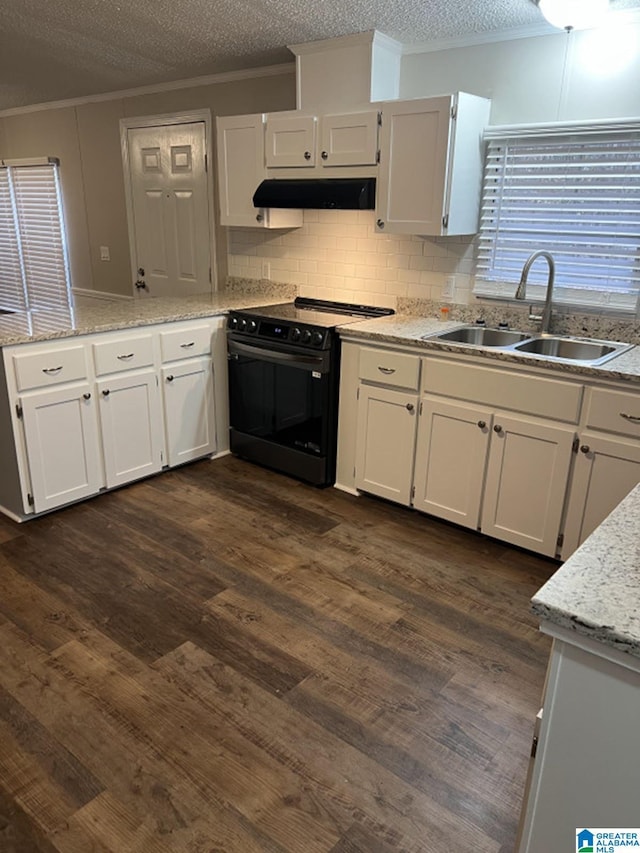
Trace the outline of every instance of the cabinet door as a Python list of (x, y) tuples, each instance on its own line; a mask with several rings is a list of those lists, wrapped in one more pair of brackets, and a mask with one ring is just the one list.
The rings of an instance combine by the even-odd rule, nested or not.
[(94, 398), (87, 383), (59, 387), (26, 396), (21, 399), (26, 449), (31, 480), (35, 512), (41, 512), (97, 493), (102, 484), (99, 454), (99, 442)]
[(277, 117), (268, 114), (266, 121), (265, 161), (268, 168), (277, 167), (314, 167), (316, 160), (316, 126), (317, 122), (315, 116), (299, 116)]
[(416, 428), (417, 395), (388, 389), (361, 385), (359, 389), (356, 466), (356, 487), (363, 490), (406, 505), (410, 503)]
[(557, 543), (572, 454), (572, 448), (575, 432), (570, 427), (551, 426), (519, 418), (496, 413), (492, 430), (481, 527), (485, 534), (546, 555), (554, 556), (558, 549)]
[(162, 468), (162, 412), (159, 398), (157, 377), (154, 370), (146, 370), (101, 380), (97, 384), (100, 407), (100, 415), (107, 487), (114, 487), (157, 472)]
[(383, 232), (434, 235), (446, 233), (443, 227), (446, 200), (448, 159), (451, 131), (453, 96), (384, 103), (382, 111), (382, 121), (380, 141), (381, 157), (378, 180), (376, 217), (378, 230)]
[(222, 225), (259, 227), (261, 221), (256, 219), (260, 212), (253, 206), (252, 198), (264, 175), (264, 134), (263, 117), (260, 113), (252, 115), (217, 118), (217, 143), (218, 177), (220, 208), (220, 221)]
[(162, 373), (163, 394), (168, 464), (174, 466), (215, 452), (216, 446), (212, 369), (211, 358), (202, 357), (163, 368)]
[(480, 520), (480, 511), (492, 417), (491, 411), (456, 403), (446, 402), (439, 398), (427, 396), (422, 399), (418, 431), (414, 483), (415, 487), (414, 506), (418, 509), (476, 530)]
[(633, 488), (640, 482), (640, 443), (632, 440), (602, 438), (596, 434), (586, 432), (581, 435), (580, 451), (576, 458), (565, 529), (565, 538), (562, 558), (568, 557)]
[(377, 164), (378, 140), (378, 111), (369, 111), (360, 113), (323, 116), (321, 120), (320, 137), (320, 159), (322, 167), (372, 165)]

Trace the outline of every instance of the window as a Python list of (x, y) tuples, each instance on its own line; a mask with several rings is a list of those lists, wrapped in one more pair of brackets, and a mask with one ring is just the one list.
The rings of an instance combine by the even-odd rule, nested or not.
[(17, 312), (29, 312), (34, 321), (34, 328), (39, 331), (49, 328), (68, 328), (72, 323), (72, 303), (60, 189), (58, 161), (51, 159), (0, 161), (0, 307)]
[[(525, 261), (531, 253), (541, 248), (551, 252), (556, 262), (556, 282), (553, 301), (630, 312), (636, 311), (640, 289), (640, 125), (603, 123), (598, 125), (568, 125), (543, 128), (497, 129), (488, 132), (475, 293), (480, 296), (513, 297)], [(543, 261), (533, 264), (527, 287), (527, 300), (544, 299), (548, 270)]]

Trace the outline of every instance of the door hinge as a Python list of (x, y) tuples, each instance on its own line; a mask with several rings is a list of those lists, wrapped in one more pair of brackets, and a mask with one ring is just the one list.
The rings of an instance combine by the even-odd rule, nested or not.
[(451, 115), (451, 119), (456, 119), (457, 117), (457, 105), (453, 105), (451, 108), (450, 115)]
[(380, 164), (380, 150), (378, 149), (376, 153), (376, 163), (379, 164)]
[(377, 119), (378, 126), (381, 126), (382, 124), (382, 112), (378, 110)]
[(32, 494), (30, 493), (28, 493), (27, 497), (27, 501), (29, 506), (34, 506), (34, 499)]
[(156, 386), (159, 387), (159, 378), (156, 374), (155, 378), (156, 382)]
[(423, 409), (423, 401), (421, 401), (419, 405), (419, 415), (422, 415)]
[(415, 498), (416, 488), (414, 484), (411, 489), (411, 500), (413, 500)]
[(209, 268), (209, 281), (211, 284), (212, 280), (212, 270), (210, 266)]
[(563, 546), (564, 540), (564, 535), (565, 534), (561, 533), (558, 535), (557, 542), (557, 547), (560, 548)]
[(160, 460), (162, 464), (164, 461), (164, 454), (162, 450), (160, 452)]
[(578, 453), (579, 449), (580, 441), (578, 437), (576, 436), (573, 441), (572, 446), (572, 452), (574, 453)]
[(357, 392), (357, 400), (359, 400), (360, 391), (360, 387), (358, 387)]
[(354, 465), (353, 472), (353, 476), (355, 480), (356, 474), (356, 468)]
[(16, 407), (16, 414), (19, 419), (23, 419), (23, 409), (21, 405), (20, 404), (16, 404), (15, 409)]
[(208, 156), (205, 152), (204, 159), (204, 166), (205, 172), (208, 172)]
[(442, 218), (442, 224), (444, 229), (448, 229), (449, 214), (445, 214)]
[(531, 754), (531, 758), (535, 758), (537, 753), (538, 741), (538, 737), (537, 735), (533, 737), (531, 751), (530, 756)]

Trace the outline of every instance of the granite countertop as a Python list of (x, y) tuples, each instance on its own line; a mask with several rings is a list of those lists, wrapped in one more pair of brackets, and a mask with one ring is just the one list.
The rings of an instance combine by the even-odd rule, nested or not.
[(221, 292), (217, 294), (180, 297), (162, 297), (131, 300), (106, 301), (102, 304), (88, 307), (76, 307), (74, 326), (32, 332), (30, 326), (30, 317), (19, 313), (0, 316), (0, 346), (48, 340), (168, 322), (201, 318), (223, 314), (230, 310), (278, 303), (286, 300), (279, 294), (265, 295), (254, 293)]
[(449, 342), (445, 343), (422, 339), (424, 335), (431, 335), (467, 324), (456, 321), (442, 322), (435, 318), (396, 314), (391, 316), (358, 322), (340, 328), (340, 333), (344, 337), (368, 340), (372, 342), (414, 346), (422, 350), (433, 352), (448, 352), (470, 355), (493, 361), (516, 363), (522, 366), (541, 367), (562, 372), (615, 380), (620, 379), (640, 383), (640, 346), (635, 346), (600, 366), (589, 366), (572, 362), (558, 362), (547, 359), (510, 351), (501, 351), (494, 348), (471, 347)]
[(567, 561), (537, 593), (532, 600), (532, 611), (541, 619), (640, 658), (640, 485), (638, 485), (582, 544)]

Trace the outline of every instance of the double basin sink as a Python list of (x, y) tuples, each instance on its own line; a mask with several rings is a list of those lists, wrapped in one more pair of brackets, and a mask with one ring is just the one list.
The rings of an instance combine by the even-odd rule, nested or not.
[(488, 328), (480, 325), (462, 327), (441, 333), (427, 335), (423, 338), (438, 342), (459, 344), (465, 346), (487, 348), (562, 362), (577, 363), (588, 366), (599, 366), (629, 349), (634, 345), (617, 342), (575, 338), (548, 334), (533, 335), (513, 330)]

